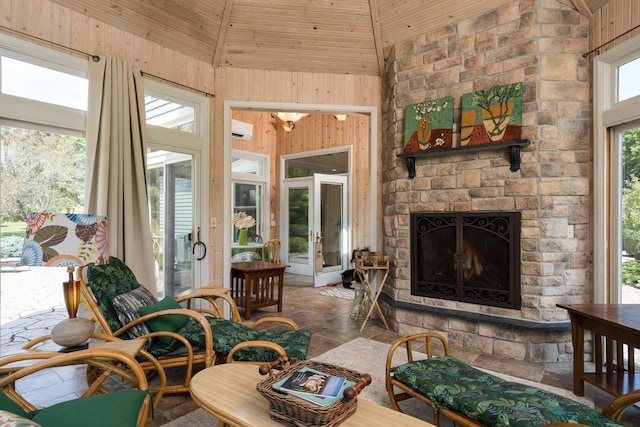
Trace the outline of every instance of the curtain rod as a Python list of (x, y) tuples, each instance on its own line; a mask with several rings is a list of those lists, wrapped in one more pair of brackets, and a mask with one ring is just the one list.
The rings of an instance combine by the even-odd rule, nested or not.
[[(95, 61), (98, 62), (100, 58), (99, 55), (89, 53), (67, 46), (48, 40), (29, 34), (0, 25), (0, 28), (11, 33), (17, 34), (30, 39), (35, 40), (70, 51), (71, 52), (90, 58)], [(146, 72), (140, 71), (143, 76), (147, 76), (151, 78), (160, 80), (171, 84), (177, 86), (209, 96), (215, 97), (215, 94), (210, 93), (176, 82)]]
[(617, 36), (612, 39), (589, 51), (583, 54), (583, 58), (585, 58), (590, 55), (590, 54), (600, 50), (603, 47), (611, 43), (629, 33), (639, 28), (640, 28), (640, 24), (632, 28)]

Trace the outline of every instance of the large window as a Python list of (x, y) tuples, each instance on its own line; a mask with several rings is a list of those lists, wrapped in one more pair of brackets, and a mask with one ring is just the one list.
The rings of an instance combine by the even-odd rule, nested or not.
[(84, 212), (86, 154), (85, 129), (88, 98), (87, 58), (78, 58), (0, 34), (0, 185), (2, 189), (0, 204), (0, 221), (2, 225), (2, 258), (14, 258), (20, 255), (21, 244), (24, 234), (26, 216), (33, 211), (70, 212)]
[(596, 57), (594, 63), (594, 187), (595, 191), (594, 210), (594, 301), (604, 303), (638, 302), (636, 297), (640, 278), (640, 88), (640, 80), (636, 77), (640, 71), (640, 37), (636, 37)]
[[(0, 222), (1, 238), (0, 247), (4, 267), (6, 259), (16, 263), (21, 255), (26, 226), (26, 215), (32, 211), (69, 212), (84, 212), (86, 148), (85, 136), (88, 84), (88, 58), (79, 58), (0, 34)], [(48, 312), (53, 308), (66, 314), (60, 283), (68, 278), (66, 268), (21, 268), (17, 272), (12, 268), (2, 268), (0, 305), (1, 323), (22, 318), (33, 312)], [(23, 298), (9, 308), (4, 293), (18, 291), (25, 293)], [(37, 282), (37, 291), (46, 293), (46, 298), (35, 298), (24, 285)]]
[[(242, 211), (254, 218), (257, 222), (248, 232), (251, 239), (256, 242), (265, 241), (270, 237), (266, 235), (269, 225), (267, 221), (268, 214), (269, 160), (267, 156), (237, 150), (233, 150), (232, 157), (232, 215)], [(232, 242), (237, 243), (239, 231), (233, 226), (233, 233)]]

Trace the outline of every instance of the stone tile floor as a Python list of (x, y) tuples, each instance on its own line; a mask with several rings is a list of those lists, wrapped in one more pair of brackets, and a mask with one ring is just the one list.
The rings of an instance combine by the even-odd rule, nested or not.
[[(49, 333), (52, 326), (66, 317), (61, 291), (61, 284), (66, 274), (62, 268), (59, 276), (50, 269), (3, 269), (0, 279), (0, 355), (10, 354), (32, 339)], [(284, 310), (280, 315), (294, 319), (299, 325), (312, 331), (312, 341), (309, 351), (309, 357), (314, 357), (328, 350), (360, 336), (389, 344), (399, 336), (392, 331), (386, 331), (379, 320), (370, 320), (360, 334), (361, 321), (350, 319), (354, 301), (320, 295), (321, 289), (314, 289), (310, 284), (308, 278), (287, 274), (285, 279)], [(570, 390), (572, 386), (572, 364), (567, 362), (536, 364), (521, 361), (501, 360), (491, 356), (453, 349), (456, 357), (480, 367)], [(21, 386), (26, 397), (36, 404), (46, 405), (78, 396), (86, 387), (83, 368), (61, 368), (52, 373), (42, 375)], [(151, 426), (160, 426), (198, 408), (187, 394), (165, 396), (157, 409)], [(611, 396), (587, 384), (586, 395), (593, 399), (597, 408), (602, 408), (611, 400)], [(630, 409), (624, 419), (634, 425), (640, 425), (640, 410)], [(276, 314), (274, 307), (257, 310), (252, 319)]]

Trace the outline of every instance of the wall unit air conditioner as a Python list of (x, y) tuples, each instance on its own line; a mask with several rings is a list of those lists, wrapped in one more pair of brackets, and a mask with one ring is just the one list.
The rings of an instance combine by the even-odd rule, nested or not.
[(232, 119), (232, 137), (238, 138), (244, 140), (248, 140), (252, 139), (253, 130), (253, 126), (252, 124)]

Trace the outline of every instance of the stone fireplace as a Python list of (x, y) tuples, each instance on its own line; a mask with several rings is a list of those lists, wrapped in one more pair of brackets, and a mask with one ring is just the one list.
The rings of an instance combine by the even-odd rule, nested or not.
[[(590, 175), (593, 168), (590, 132), (589, 60), (581, 56), (589, 47), (589, 20), (561, 1), (516, 0), (472, 18), (426, 30), (424, 34), (386, 48), (383, 84), (382, 210), (384, 214), (382, 244), (378, 251), (390, 257), (390, 273), (379, 300), (391, 328), (401, 336), (427, 330), (445, 335), (454, 354), (464, 350), (501, 358), (539, 362), (572, 360), (570, 322), (566, 311), (556, 305), (590, 301), (592, 254)], [(522, 137), (532, 143), (521, 150), (520, 168), (511, 168), (510, 153), (505, 149), (459, 150), (462, 108), (461, 98), (464, 94), (514, 82), (523, 82)], [(449, 96), (453, 98), (453, 149), (436, 155), (415, 156), (415, 175), (409, 178), (404, 158), (404, 115), (406, 106)], [(465, 253), (465, 236), (455, 228), (462, 222), (481, 220), (510, 221), (513, 232), (508, 238), (493, 230), (489, 235), (467, 237), (467, 245), (476, 246), (476, 256)], [(438, 214), (447, 225), (440, 228), (433, 218), (422, 213)], [(437, 231), (435, 242), (423, 240), (430, 231)], [(419, 247), (423, 258), (417, 260), (413, 248)], [(487, 289), (487, 285), (501, 283), (497, 289)], [(481, 272), (479, 278), (469, 276)]]
[(423, 213), (411, 213), (411, 295), (435, 298), (514, 309), (521, 309), (520, 277), (520, 212), (475, 212), (453, 213)]

